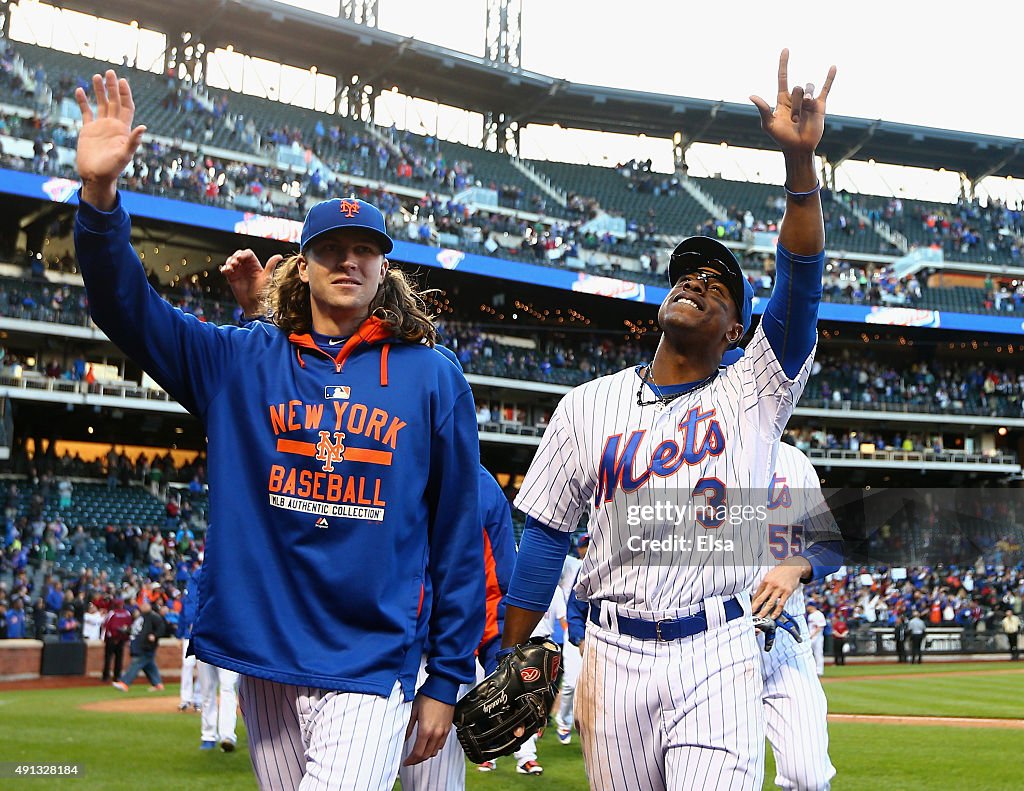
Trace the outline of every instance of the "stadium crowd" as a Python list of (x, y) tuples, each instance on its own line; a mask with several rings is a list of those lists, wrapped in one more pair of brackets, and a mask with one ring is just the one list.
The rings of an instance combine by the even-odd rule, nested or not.
[[(1016, 417), (1024, 410), (1024, 371), (975, 359), (944, 360), (922, 351), (913, 359), (887, 359), (884, 354), (824, 347), (816, 359), (804, 401), (815, 406), (969, 414)], [(525, 331), (510, 322), (488, 324), (443, 320), (441, 330), (469, 373), (572, 385), (621, 369), (650, 355), (649, 343), (596, 333), (553, 334), (549, 331)], [(0, 278), (0, 316), (84, 325), (89, 325), (84, 288), (29, 280)], [(154, 280), (154, 284), (168, 302), (205, 321), (234, 324), (241, 320), (241, 309), (224, 293), (186, 282), (171, 289)], [(30, 370), (53, 378), (91, 382), (89, 366), (80, 355), (66, 362), (0, 350), (0, 376), (19, 378)], [(502, 337), (520, 339), (523, 343), (502, 342)]]

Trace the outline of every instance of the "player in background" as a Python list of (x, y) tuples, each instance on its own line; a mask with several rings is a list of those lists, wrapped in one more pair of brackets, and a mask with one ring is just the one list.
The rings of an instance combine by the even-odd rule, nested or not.
[(827, 622), (823, 613), (819, 610), (814, 602), (808, 602), (806, 606), (806, 616), (809, 633), (809, 640), (816, 671), (816, 676), (824, 676), (824, 634)]
[(202, 553), (197, 562), (190, 562), (186, 576), (182, 598), (182, 607), (178, 627), (178, 636), (181, 642), (182, 656), (182, 665), (180, 685), (180, 693), (178, 710), (184, 712), (191, 708), (195, 711), (200, 711), (202, 698), (197, 667), (197, 660), (193, 652), (189, 650), (198, 602), (198, 579), (201, 569)]
[[(419, 730), (410, 764), (431, 758), (447, 740), (459, 686), (473, 679), (474, 654), (482, 636), (485, 596), (477, 486), (465, 487), (465, 474), (480, 464), (473, 397), (464, 378), (429, 348), (437, 334), (417, 294), (384, 256), (394, 247), (378, 209), (357, 199), (326, 201), (309, 210), (297, 254), (282, 264), (271, 289), (272, 320), (242, 328), (207, 325), (171, 307), (147, 284), (144, 268), (131, 246), (130, 219), (121, 204), (116, 181), (138, 147), (146, 128), (133, 126), (134, 104), (128, 83), (111, 71), (94, 76), (95, 114), (81, 88), (75, 94), (84, 121), (78, 139), (77, 164), (82, 183), (74, 238), (94, 320), (114, 342), (203, 423), (209, 442), (211, 517), (193, 642), (198, 659), (242, 673), (241, 696), (254, 771), (261, 788), (389, 789), (397, 776), (406, 727), (413, 721)], [(432, 585), (428, 630), (419, 629), (426, 577)], [(429, 678), (416, 689), (417, 668), (426, 650)]]
[[(814, 154), (824, 128), (825, 102), (836, 72), (833, 66), (817, 98), (812, 86), (788, 88), (788, 50), (779, 59), (776, 111), (754, 96), (763, 128), (785, 154), (787, 207), (778, 238), (776, 286), (742, 360), (721, 370), (722, 355), (737, 344), (750, 325), (752, 291), (730, 250), (711, 239), (685, 239), (672, 254), (669, 268), (670, 290), (658, 313), (663, 336), (653, 361), (579, 386), (561, 399), (515, 502), (528, 518), (509, 592), (503, 651), (527, 639), (551, 599), (573, 531), (586, 510), (592, 539), (575, 591), (592, 606), (575, 706), (588, 778), (593, 789), (760, 789), (764, 768), (764, 720), (749, 592), (768, 525), (761, 519), (747, 520), (730, 557), (712, 541), (726, 532), (713, 509), (768, 490), (778, 440), (808, 377), (815, 343), (824, 253), (824, 232)], [(710, 506), (713, 514), (679, 521), (645, 517), (663, 505), (688, 506)], [(684, 540), (669, 557), (660, 557), (633, 539)], [(782, 597), (775, 594), (755, 614), (776, 617), (782, 612)]]
[[(483, 637), (477, 651), (478, 668), (485, 674), (495, 672), (504, 622), (505, 597), (515, 560), (516, 548), (510, 506), (501, 487), (488, 470), (481, 465), (478, 474), (480, 518), (483, 527), (484, 561), (486, 580), (486, 620)], [(461, 791), (465, 789), (466, 759), (465, 754), (455, 734), (451, 732), (442, 749), (431, 759), (415, 765), (402, 765), (399, 777), (403, 791), (433, 791), (438, 788), (448, 791)], [(463, 369), (455, 354), (445, 347), (438, 344), (434, 349), (445, 356), (462, 373)], [(411, 728), (407, 733), (405, 749), (408, 754), (415, 745), (416, 731)], [(468, 688), (465, 684), (460, 691), (460, 696)], [(425, 669), (421, 667), (421, 678), (425, 678)]]
[(236, 728), (238, 703), (237, 694), (240, 677), (238, 673), (200, 661), (197, 665), (202, 700), (201, 737), (200, 749), (211, 750), (219, 743), (222, 751), (228, 753), (235, 751), (237, 740)]
[[(827, 791), (835, 771), (828, 754), (827, 702), (816, 673), (808, 630), (804, 617), (804, 599), (801, 580), (817, 579), (837, 570), (841, 540), (838, 529), (822, 497), (817, 473), (806, 456), (793, 446), (789, 435), (782, 435), (769, 494), (769, 524), (768, 543), (771, 564), (764, 567), (758, 576), (757, 585), (763, 580), (793, 589), (783, 602), (783, 612), (798, 624), (804, 640), (799, 643), (779, 631), (772, 650), (760, 652), (766, 732), (775, 757), (776, 783), (780, 788), (807, 791)], [(754, 598), (755, 607), (762, 590), (759, 586)]]
[[(573, 642), (571, 623), (567, 629), (563, 646), (562, 680), (560, 685), (558, 710), (555, 720), (557, 738), (561, 744), (566, 745), (571, 743), (574, 720), (573, 706), (575, 689), (582, 663), (582, 652), (578, 649), (581, 638)], [(571, 553), (563, 563), (563, 569), (558, 586), (566, 598), (567, 622), (569, 613), (569, 602), (588, 548), (590, 539), (588, 534), (583, 534), (576, 539), (575, 556)]]

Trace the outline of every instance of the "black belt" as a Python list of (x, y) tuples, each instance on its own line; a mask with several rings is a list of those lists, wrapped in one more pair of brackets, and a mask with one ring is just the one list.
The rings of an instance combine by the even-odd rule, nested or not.
[[(707, 612), (702, 608), (698, 613), (680, 618), (655, 621), (619, 616), (615, 620), (615, 625), (611, 628), (623, 634), (640, 639), (670, 641), (694, 636), (708, 629)], [(730, 621), (742, 616), (744, 611), (741, 604), (734, 596), (724, 602), (725, 621)], [(596, 625), (605, 628), (600, 622), (601, 606), (600, 601), (593, 601), (590, 607), (590, 621)]]

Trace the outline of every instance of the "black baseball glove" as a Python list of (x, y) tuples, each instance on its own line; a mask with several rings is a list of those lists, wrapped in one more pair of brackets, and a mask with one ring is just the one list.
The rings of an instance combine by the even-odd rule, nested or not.
[[(478, 764), (512, 753), (547, 723), (548, 713), (553, 703), (561, 656), (558, 646), (547, 638), (533, 638), (527, 643), (519, 645), (499, 660), (497, 670), (474, 687), (456, 704), (453, 721), (460, 741), (469, 760)], [(516, 736), (517, 729), (522, 729), (522, 735)]]
[(797, 643), (802, 643), (799, 624), (784, 612), (775, 619), (766, 617), (754, 616), (753, 619), (755, 630), (764, 634), (764, 650), (767, 652), (771, 651), (775, 640), (777, 629), (781, 628), (790, 634)]

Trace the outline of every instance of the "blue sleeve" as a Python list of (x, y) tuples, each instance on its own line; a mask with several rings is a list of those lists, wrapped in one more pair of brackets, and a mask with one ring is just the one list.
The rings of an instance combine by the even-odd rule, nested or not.
[(479, 469), (479, 443), (472, 392), (463, 376), (450, 365), (444, 364), (440, 397), (452, 404), (451, 410), (435, 429), (432, 437), (428, 476), (429, 548), (427, 571), (432, 587), (432, 605), (428, 629), (427, 679), (420, 690), (424, 695), (445, 703), (454, 704), (461, 684), (475, 680), (476, 652), (483, 636), (486, 596), (484, 566), (483, 533), (480, 522), (479, 485), (466, 486), (466, 471)]
[(589, 603), (578, 598), (573, 589), (567, 602), (567, 618), (569, 637), (569, 642), (573, 645), (577, 646), (585, 639), (586, 624), (589, 614)]
[(791, 379), (797, 375), (815, 344), (818, 307), (821, 300), (824, 251), (813, 256), (794, 255), (778, 244), (776, 260), (776, 280), (762, 319), (765, 334), (787, 377)]
[(492, 570), (500, 596), (494, 611), (495, 623), (491, 623), (491, 611), (488, 607), (488, 622), (485, 626), (484, 639), (478, 651), (479, 662), (489, 676), (496, 669), (497, 663), (496, 655), (501, 643), (504, 626), (505, 602), (516, 559), (516, 547), (510, 505), (499, 485), (485, 468), (480, 469), (480, 486), (481, 508), (485, 516), (484, 528), (490, 547), (490, 557), (488, 562), (493, 564)]
[(818, 542), (807, 548), (800, 556), (807, 560), (812, 565), (812, 580), (817, 580), (834, 573), (843, 565), (844, 561), (843, 555), (844, 543), (838, 540)]
[(563, 564), (570, 546), (571, 534), (547, 526), (528, 516), (506, 600), (508, 604), (528, 610), (543, 612), (547, 611), (562, 571)]
[(84, 201), (80, 202), (74, 232), (76, 253), (87, 292), (90, 312), (97, 325), (120, 348), (192, 414), (201, 417), (227, 376), (233, 376), (239, 357), (235, 340), (252, 331), (233, 327), (220, 327), (204, 322), (169, 305), (149, 286), (143, 266), (131, 244), (131, 224), (118, 196), (116, 206), (109, 212), (102, 212)]

